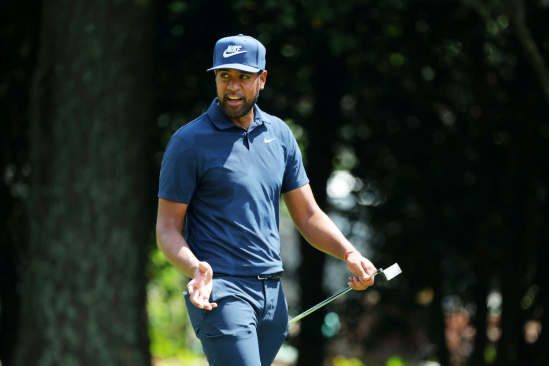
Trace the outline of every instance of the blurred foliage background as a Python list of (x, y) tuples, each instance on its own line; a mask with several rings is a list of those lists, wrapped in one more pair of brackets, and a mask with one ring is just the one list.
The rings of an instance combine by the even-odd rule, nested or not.
[[(189, 1), (9, 1), (1, 4), (0, 97), (2, 158), (0, 252), (0, 365), (206, 365), (188, 321), (182, 295), (186, 279), (166, 261), (154, 244), (156, 189), (163, 150), (172, 133), (204, 112), (214, 96), (213, 76), (205, 71), (211, 65), (213, 45), (220, 37), (242, 33), (256, 37), (267, 47), (267, 86), (258, 101), (262, 109), (287, 121), (299, 142), (316, 199), (346, 235), (379, 268), (398, 262), (404, 273), (390, 282), (378, 281), (373, 289), (345, 296), (293, 326), (276, 365), (427, 365), (548, 365), (548, 343), (549, 153), (549, 12), (546, 0), (390, 0), (300, 1), (280, 0), (219, 2)], [(310, 248), (297, 234), (283, 208), (281, 220), (282, 254), (285, 265), (284, 287), (293, 316), (347, 286), (344, 264)]]

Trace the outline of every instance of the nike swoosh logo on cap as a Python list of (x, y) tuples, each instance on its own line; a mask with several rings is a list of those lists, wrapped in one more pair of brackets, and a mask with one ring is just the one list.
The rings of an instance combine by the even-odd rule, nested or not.
[(248, 51), (240, 51), (236, 52), (228, 53), (226, 49), (223, 53), (223, 57), (226, 58), (239, 54), (245, 53)]

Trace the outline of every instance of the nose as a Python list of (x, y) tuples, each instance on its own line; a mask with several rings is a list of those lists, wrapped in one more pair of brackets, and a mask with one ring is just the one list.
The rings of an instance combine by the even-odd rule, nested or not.
[(235, 91), (239, 89), (240, 87), (237, 81), (238, 80), (232, 79), (227, 83), (227, 89), (229, 89), (231, 91)]

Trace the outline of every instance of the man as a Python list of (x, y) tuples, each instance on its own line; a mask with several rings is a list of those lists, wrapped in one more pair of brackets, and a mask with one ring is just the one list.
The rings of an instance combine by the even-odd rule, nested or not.
[[(305, 173), (299, 148), (289, 128), (283, 121), (260, 110), (256, 102), (266, 83), (265, 47), (253, 37), (240, 35), (219, 39), (214, 50), (214, 70), (217, 95), (206, 113), (179, 129), (172, 137), (166, 149), (161, 168), (157, 225), (157, 243), (170, 262), (190, 277), (185, 298), (191, 322), (211, 366), (234, 365), (244, 366), (271, 365), (288, 331), (287, 307), (280, 283), (283, 269), (280, 257), (279, 220), (279, 202), (281, 194), (295, 224), (305, 238), (316, 248), (345, 261), (353, 276), (348, 284), (356, 290), (364, 290), (374, 283), (370, 275), (377, 270), (368, 259), (362, 257), (315, 202)], [(187, 239), (181, 236), (184, 219), (187, 223)]]

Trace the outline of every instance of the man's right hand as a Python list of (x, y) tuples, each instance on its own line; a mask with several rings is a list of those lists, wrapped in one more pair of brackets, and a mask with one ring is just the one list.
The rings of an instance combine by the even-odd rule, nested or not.
[(194, 274), (194, 278), (188, 283), (187, 288), (188, 294), (189, 292), (191, 302), (197, 307), (201, 309), (211, 310), (217, 307), (217, 303), (210, 303), (209, 298), (212, 291), (213, 280), (213, 271), (210, 265), (206, 262), (199, 262), (199, 265)]

